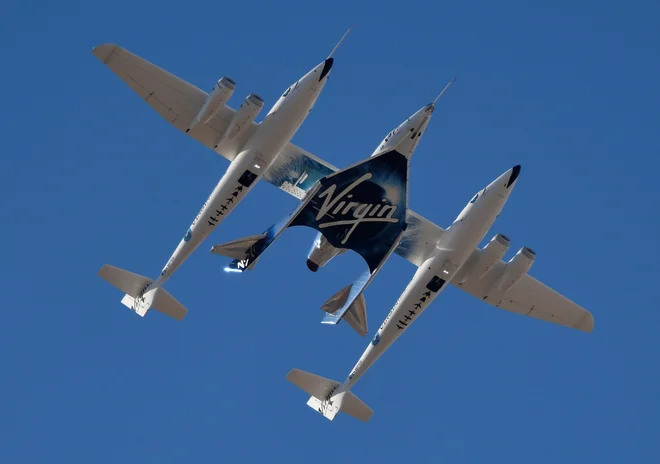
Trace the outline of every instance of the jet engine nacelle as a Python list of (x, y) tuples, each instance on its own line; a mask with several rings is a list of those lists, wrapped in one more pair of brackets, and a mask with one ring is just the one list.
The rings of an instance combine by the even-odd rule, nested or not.
[(509, 238), (502, 234), (496, 234), (480, 252), (478, 259), (471, 267), (461, 281), (462, 283), (470, 279), (474, 279), (478, 280), (484, 277), (487, 273), (491, 271), (495, 265), (499, 262), (506, 253), (509, 248), (510, 244)]
[(186, 132), (193, 128), (196, 124), (200, 123), (204, 124), (206, 123), (225, 106), (226, 102), (230, 99), (236, 87), (235, 81), (225, 76), (224, 76), (218, 80), (212, 91), (208, 94), (204, 104), (203, 105), (197, 115), (192, 121)]
[(498, 291), (505, 292), (512, 288), (530, 269), (535, 259), (535, 252), (527, 247), (522, 247), (516, 254), (506, 265), (498, 282)]
[(249, 94), (236, 112), (232, 120), (228, 126), (225, 132), (218, 142), (219, 143), (222, 139), (233, 140), (251, 124), (264, 106), (264, 100), (256, 94)]

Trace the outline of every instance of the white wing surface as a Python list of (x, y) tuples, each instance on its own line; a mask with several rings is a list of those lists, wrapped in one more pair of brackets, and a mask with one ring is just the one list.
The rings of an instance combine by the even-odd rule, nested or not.
[[(180, 131), (184, 133), (203, 105), (207, 96), (206, 92), (165, 70), (115, 44), (103, 44), (94, 48), (93, 54), (117, 75), (161, 116)], [(280, 153), (263, 178), (267, 181), (297, 198), (302, 199), (308, 190), (321, 178), (339, 169), (294, 144), (288, 143)], [(443, 232), (441, 228), (413, 212), (409, 211), (409, 227), (401, 243), (395, 252), (419, 267), (430, 249)], [(217, 140), (224, 132), (236, 112), (226, 104), (207, 124), (197, 124), (186, 134), (212, 150)], [(258, 125), (253, 122), (250, 130), (246, 131), (245, 138), (249, 137)], [(234, 153), (221, 153), (226, 158), (233, 161)]]
[[(594, 319), (591, 313), (528, 274), (524, 275), (512, 288), (505, 292), (498, 291), (496, 283), (507, 263), (501, 260), (482, 279), (469, 279), (464, 283), (460, 285), (461, 275), (457, 275), (451, 283), (455, 286), (480, 299), (494, 306), (519, 314), (591, 333), (594, 327)], [(477, 260), (481, 250), (477, 248), (466, 265)]]
[[(171, 124), (184, 133), (203, 105), (207, 96), (206, 92), (128, 51), (117, 45), (111, 44), (103, 44), (93, 48), (93, 54), (107, 66), (144, 100), (160, 115)], [(225, 105), (208, 123), (195, 125), (187, 134), (207, 147), (213, 150), (216, 142), (226, 129), (235, 113), (233, 109)], [(257, 125), (253, 122), (251, 128), (247, 132), (246, 137), (253, 132)], [(231, 161), (236, 154), (222, 154)]]

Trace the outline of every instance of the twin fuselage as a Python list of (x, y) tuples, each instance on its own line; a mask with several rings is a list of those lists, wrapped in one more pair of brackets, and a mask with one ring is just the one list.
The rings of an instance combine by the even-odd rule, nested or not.
[(339, 398), (340, 393), (350, 390), (357, 381), (392, 344), (421, 314), (452, 280), (462, 268), (491, 227), (509, 197), (520, 172), (520, 166), (515, 166), (500, 176), (473, 197), (449, 228), (445, 232), (425, 261), (418, 269), (409, 284), (384, 321), (361, 357), (344, 382), (331, 396)]
[[(326, 83), (333, 64), (333, 58), (328, 58), (318, 65), (289, 87), (271, 109), (264, 120), (242, 147), (233, 147), (238, 153), (195, 218), (192, 224), (156, 280), (146, 288), (145, 292), (161, 286), (165, 283), (188, 257), (229, 214), (257, 183), (275, 160), (279, 153), (290, 141), (309, 114)], [(227, 148), (226, 143), (219, 148)]]
[[(500, 213), (514, 186), (520, 171), (520, 166), (515, 166), (500, 176), (479, 192), (470, 200), (451, 226), (447, 228), (438, 242), (413, 277), (360, 358), (343, 383), (330, 393), (326, 399), (334, 402), (335, 406), (341, 405), (344, 395), (373, 364), (420, 315), (463, 268)], [(410, 158), (414, 152), (430, 120), (435, 106), (431, 104), (422, 108), (387, 135), (372, 154), (374, 156), (394, 149)], [(333, 247), (319, 232), (308, 255), (307, 265), (310, 270), (315, 271), (333, 258), (347, 250)]]

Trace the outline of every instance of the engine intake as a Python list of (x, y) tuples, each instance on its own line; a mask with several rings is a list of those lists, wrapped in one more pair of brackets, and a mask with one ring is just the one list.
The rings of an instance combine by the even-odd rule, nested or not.
[(239, 136), (254, 120), (264, 106), (264, 102), (262, 98), (256, 94), (249, 94), (236, 112), (232, 120), (228, 126), (224, 134), (220, 138), (216, 146), (224, 139), (228, 140), (232, 140)]
[(527, 247), (522, 247), (516, 254), (506, 265), (503, 271), (498, 284), (498, 289), (502, 292), (506, 292), (512, 288), (525, 274), (527, 274), (535, 259), (536, 255), (534, 251)]
[(460, 281), (461, 284), (471, 279), (481, 279), (492, 270), (495, 265), (500, 261), (507, 251), (510, 245), (510, 239), (502, 234), (496, 234), (483, 249), (478, 252), (478, 257), (463, 276)]
[(190, 125), (186, 132), (190, 131), (196, 124), (200, 123), (205, 124), (223, 108), (228, 100), (231, 98), (236, 87), (235, 81), (223, 75), (223, 77), (219, 79), (213, 89), (207, 96), (205, 102), (198, 113), (196, 117), (192, 120)]

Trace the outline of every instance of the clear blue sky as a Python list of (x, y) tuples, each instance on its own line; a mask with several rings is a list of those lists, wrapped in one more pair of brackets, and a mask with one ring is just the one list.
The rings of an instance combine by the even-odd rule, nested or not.
[[(3, 315), (0, 325), (0, 463), (230, 462), (379, 462), (515, 463), (656, 462), (658, 455), (660, 316), (657, 299), (660, 66), (657, 2), (372, 2), (190, 2), (117, 0), (112, 2), (8, 2), (0, 15), (3, 163), (0, 173)], [(221, 272), (227, 260), (208, 253), (209, 246), (261, 231), (296, 205), (294, 199), (263, 182), (168, 283), (168, 290), (190, 309), (182, 323), (154, 311), (142, 320), (120, 304), (121, 294), (95, 274), (107, 262), (155, 278), (229, 162), (169, 126), (90, 53), (93, 45), (115, 42), (208, 91), (222, 74), (238, 82), (234, 106), (249, 92), (259, 93), (270, 107), (287, 86), (324, 58), (350, 24), (355, 27), (338, 52), (329, 84), (294, 141), (340, 167), (368, 156), (387, 132), (432, 99), (454, 74), (458, 80), (442, 100), (411, 164), (410, 206), (439, 225), (447, 226), (475, 192), (516, 163), (522, 164), (521, 180), (489, 236), (499, 231), (512, 238), (512, 252), (525, 245), (538, 252), (531, 274), (593, 311), (597, 329), (590, 335), (498, 310), (453, 288), (446, 291), (358, 383), (354, 392), (376, 411), (367, 425), (345, 415), (328, 422), (306, 407), (307, 395), (284, 379), (293, 366), (340, 380), (346, 376), (368, 343), (345, 325), (321, 326), (321, 304), (356, 275), (360, 258), (345, 255), (313, 275), (304, 262), (314, 231), (290, 229), (249, 274), (233, 275)], [(366, 292), (371, 337), (415, 271), (414, 266), (395, 255)]]

